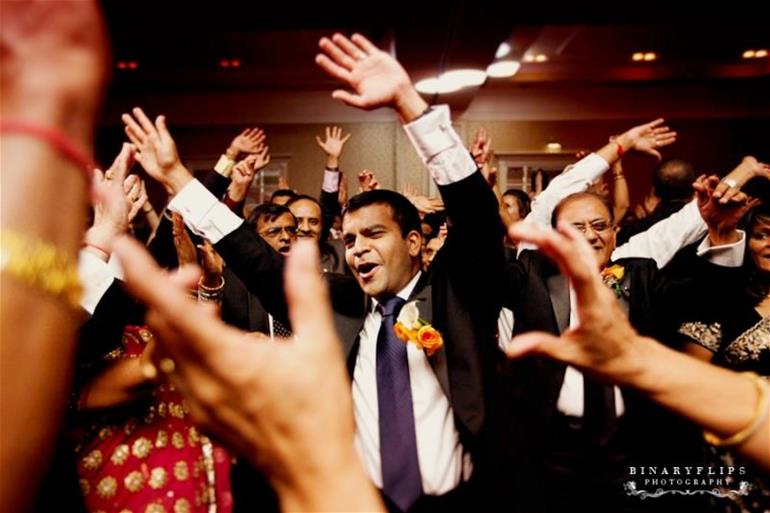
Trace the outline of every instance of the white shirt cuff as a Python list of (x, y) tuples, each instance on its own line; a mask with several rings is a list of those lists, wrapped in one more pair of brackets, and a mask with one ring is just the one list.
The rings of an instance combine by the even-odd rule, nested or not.
[(193, 232), (215, 244), (242, 224), (243, 220), (231, 211), (227, 206), (222, 203), (195, 178), (182, 188), (168, 205), (169, 210), (181, 215), (185, 223)]
[(446, 185), (463, 180), (474, 173), (478, 169), (476, 164), (451, 124), (450, 113), (448, 106), (440, 105), (411, 123), (404, 125), (406, 133), (422, 160), (427, 166), (433, 178), (438, 185)]
[(322, 187), (322, 190), (329, 193), (335, 193), (339, 191), (340, 171), (325, 169)]
[(236, 162), (223, 154), (220, 157), (214, 167), (214, 170), (221, 175), (225, 177), (230, 177), (232, 170), (236, 163)]
[(745, 231), (738, 230), (739, 236), (739, 240), (733, 243), (716, 246), (712, 246), (709, 237), (706, 237), (697, 248), (697, 256), (704, 257), (712, 263), (726, 267), (740, 267), (743, 263), (745, 252)]
[(78, 267), (78, 273), (83, 289), (83, 293), (80, 300), (80, 306), (91, 315), (104, 295), (114, 281), (114, 274), (108, 263), (102, 260), (84, 249), (79, 252)]

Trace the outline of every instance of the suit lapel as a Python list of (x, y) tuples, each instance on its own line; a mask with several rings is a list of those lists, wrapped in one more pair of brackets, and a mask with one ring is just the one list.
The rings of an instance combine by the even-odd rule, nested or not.
[(559, 331), (559, 333), (563, 333), (569, 326), (570, 309), (569, 290), (568, 281), (565, 275), (559, 274), (555, 274), (546, 278), (546, 283), (555, 317)]
[[(415, 301), (421, 317), (431, 325), (433, 322), (432, 285), (428, 284), (427, 274), (423, 273), (420, 280), (410, 296), (409, 301)], [(451, 401), (451, 397), (446, 352), (446, 347), (443, 346), (427, 359), (430, 364), (446, 397)]]
[[(563, 333), (569, 326), (570, 310), (569, 284), (567, 277), (559, 273), (549, 276), (545, 279), (548, 290), (553, 311), (558, 329), (559, 334)], [(540, 364), (545, 367), (546, 372), (542, 375), (547, 377), (545, 382), (541, 384), (544, 393), (548, 400), (548, 404), (554, 404), (558, 397), (565, 375), (567, 365), (557, 361), (548, 359), (544, 361), (541, 359)]]

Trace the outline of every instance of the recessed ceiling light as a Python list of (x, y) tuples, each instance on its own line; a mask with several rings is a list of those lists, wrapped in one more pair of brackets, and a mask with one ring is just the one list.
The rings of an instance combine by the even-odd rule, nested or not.
[(487, 77), (484, 71), (473, 69), (460, 69), (447, 72), (439, 76), (422, 80), (416, 83), (415, 86), (418, 91), (425, 94), (444, 94), (454, 92), (465, 87), (477, 86), (483, 84)]
[(755, 50), (751, 49), (744, 51), (742, 55), (742, 58), (747, 59), (756, 57), (755, 56)]
[(526, 54), (524, 57), (524, 61), (527, 62), (533, 62), (535, 61), (535, 57), (531, 54)]
[(632, 56), (632, 60), (635, 61), (640, 61), (644, 60), (644, 53), (642, 52), (635, 52)]
[(504, 57), (509, 54), (511, 50), (511, 46), (506, 42), (502, 42), (499, 46), (496, 52), (495, 57), (495, 58), (499, 59)]
[(550, 142), (546, 144), (546, 150), (549, 152), (558, 152), (562, 150), (562, 146), (560, 143), (556, 142)]
[(768, 56), (768, 50), (766, 49), (760, 49), (755, 52), (755, 58), (763, 58)]
[(510, 77), (516, 74), (520, 67), (520, 62), (513, 60), (508, 60), (504, 61), (499, 61), (491, 64), (487, 67), (486, 74), (491, 77), (500, 78)]
[(653, 61), (657, 59), (657, 57), (656, 53), (652, 52), (646, 52), (643, 57), (644, 61)]
[(535, 56), (535, 62), (542, 63), (542, 62), (546, 62), (548, 59), (548, 57), (544, 54), (539, 54)]
[(486, 79), (486, 75), (485, 71), (474, 69), (460, 69), (447, 72), (441, 75), (439, 78), (442, 82), (454, 83), (459, 84), (460, 88), (465, 87), (478, 86), (483, 84)]

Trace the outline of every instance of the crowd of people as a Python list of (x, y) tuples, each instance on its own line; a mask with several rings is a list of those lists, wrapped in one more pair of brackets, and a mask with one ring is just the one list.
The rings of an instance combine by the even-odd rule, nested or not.
[[(121, 117), (127, 139), (107, 170), (92, 162), (95, 122), (105, 84), (107, 41), (96, 3), (28, 1), (4, 7), (0, 82), (2, 102), (2, 405), (0, 510), (160, 513), (275, 511), (669, 511), (758, 512), (770, 510), (770, 166), (750, 156), (735, 156), (736, 167), (706, 176), (683, 158), (663, 158), (678, 136), (662, 119), (632, 127), (582, 155), (543, 188), (500, 190), (491, 136), (482, 128), (467, 142), (454, 130), (447, 106), (426, 104), (397, 60), (361, 35), (321, 37), (316, 65), (343, 85), (331, 97), (359, 109), (392, 108), (441, 195), (426, 197), (407, 183), (401, 192), (384, 189), (373, 170), (357, 172), (358, 192), (348, 191), (343, 167), (345, 144), (355, 135), (331, 125), (315, 141), (325, 160), (321, 191), (294, 191), (285, 179), (267, 202), (253, 207), (246, 202), (253, 179), (270, 163), (269, 134), (253, 126), (238, 134), (200, 180), (184, 164), (164, 114), (152, 118), (138, 106)], [(738, 468), (745, 485), (708, 486), (710, 492), (641, 499), (633, 478), (648, 469), (676, 467), (708, 476)], [(622, 159), (637, 152), (654, 164), (652, 189), (642, 205), (632, 207)], [(148, 179), (164, 187), (168, 199), (157, 211), (147, 198)]]

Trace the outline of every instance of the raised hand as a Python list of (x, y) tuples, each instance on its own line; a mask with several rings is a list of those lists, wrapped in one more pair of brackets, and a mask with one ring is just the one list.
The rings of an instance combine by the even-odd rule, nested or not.
[(368, 110), (384, 107), (394, 108), (404, 122), (412, 121), (425, 111), (427, 105), (414, 88), (408, 75), (404, 69), (393, 57), (379, 49), (363, 36), (355, 33), (350, 39), (340, 34), (335, 34), (331, 39), (324, 37), (319, 42), (319, 46), (323, 52), (316, 56), (316, 63), (330, 75), (345, 83), (353, 92), (339, 89), (332, 92), (332, 97), (355, 107)]
[(446, 222), (444, 222), (440, 227), (437, 236), (442, 243), (442, 245), (445, 241), (448, 235), (448, 226)]
[(182, 164), (177, 151), (176, 145), (167, 128), (165, 116), (159, 115), (153, 124), (140, 107), (132, 109), (133, 115), (124, 113), (121, 118), (125, 124), (125, 131), (130, 141), (136, 145), (138, 151), (136, 159), (150, 176), (164, 185), (170, 193), (174, 194), (192, 179), (192, 175)]
[(474, 140), (471, 146), (471, 153), (477, 165), (481, 166), (490, 162), (493, 156), (492, 144), (492, 140), (485, 128), (479, 127), (476, 132)]
[(318, 135), (316, 138), (317, 143), (326, 154), (327, 156), (327, 168), (336, 169), (339, 165), (339, 158), (346, 142), (350, 139), (351, 135), (350, 133), (343, 136), (341, 127), (326, 127), (326, 135), (324, 141)]
[(231, 182), (228, 187), (228, 197), (235, 202), (241, 202), (246, 196), (256, 173), (255, 164), (258, 158), (258, 155), (250, 155), (237, 163), (233, 168), (231, 175)]
[(254, 155), (253, 168), (255, 173), (266, 167), (270, 163), (271, 159), (269, 152), (269, 146), (263, 144)]
[(221, 278), (224, 267), (224, 261), (212, 246), (209, 241), (205, 241), (197, 247), (199, 253), (201, 265), (203, 272), (203, 284), (209, 287), (218, 287), (221, 283)]
[(342, 129), (338, 127), (326, 127), (325, 134), (325, 139), (323, 140), (318, 136), (316, 136), (316, 140), (319, 146), (328, 156), (339, 158), (345, 144), (350, 138), (352, 134), (349, 133), (343, 136)]
[(184, 224), (182, 217), (177, 213), (172, 213), (172, 232), (174, 244), (177, 254), (179, 267), (186, 265), (197, 265), (197, 255), (196, 248)]
[(716, 196), (715, 191), (720, 179), (714, 175), (708, 177), (701, 175), (693, 184), (701, 216), (709, 229), (709, 234), (712, 244), (716, 245), (736, 242), (739, 236), (736, 230), (738, 223), (748, 212), (752, 208), (759, 204), (759, 200), (751, 197), (740, 191), (730, 196), (726, 202)]
[(92, 138), (97, 111), (101, 103), (108, 62), (108, 45), (104, 24), (97, 1), (63, 2), (37, 1), (3, 2), (0, 20), (0, 102), (3, 106), (3, 120), (18, 120), (50, 126), (61, 125), (60, 129), (88, 154), (94, 144)]
[(675, 142), (677, 134), (668, 127), (663, 125), (664, 119), (660, 118), (649, 123), (637, 126), (629, 130), (620, 137), (627, 137), (631, 145), (631, 149), (652, 155), (660, 161), (662, 157), (658, 149), (669, 145)]
[[(379, 189), (380, 185), (373, 171), (364, 169), (360, 172), (357, 177), (359, 186), (358, 187), (358, 193)], [(404, 186), (412, 187), (408, 184)]]
[(225, 154), (233, 160), (237, 159), (241, 153), (253, 154), (261, 151), (264, 145), (265, 137), (264, 131), (256, 127), (246, 129), (234, 138)]
[(433, 198), (418, 194), (416, 192), (413, 186), (407, 182), (404, 186), (402, 193), (417, 209), (422, 214), (429, 214), (445, 210), (443, 202), (440, 198)]
[(126, 176), (134, 162), (135, 146), (124, 142), (121, 150), (108, 170), (104, 174), (99, 169), (94, 170), (92, 185), (94, 200), (94, 220), (93, 224), (86, 233), (84, 240), (87, 244), (109, 254), (113, 239), (126, 231), (130, 218), (132, 203), (124, 187)]
[(128, 216), (128, 221), (131, 222), (148, 201), (148, 196), (145, 189), (144, 181), (136, 175), (130, 175), (123, 181), (123, 188), (130, 205)]
[(761, 177), (770, 180), (770, 165), (760, 162), (755, 158), (751, 156), (746, 156), (738, 166), (719, 182), (714, 191), (714, 197), (719, 199), (721, 204), (726, 204), (735, 195), (739, 193), (741, 188), (750, 180), (757, 177)]

